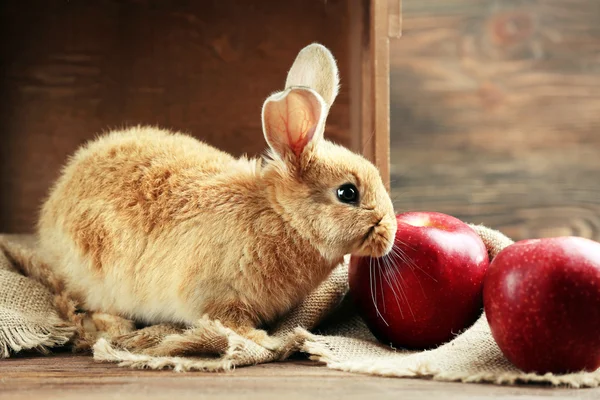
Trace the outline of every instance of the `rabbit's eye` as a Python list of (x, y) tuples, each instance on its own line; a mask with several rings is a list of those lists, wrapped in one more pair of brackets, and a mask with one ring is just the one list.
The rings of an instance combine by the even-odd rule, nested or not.
[(337, 196), (340, 201), (344, 203), (353, 204), (358, 203), (359, 197), (359, 192), (355, 185), (350, 183), (345, 184), (340, 186), (337, 190)]

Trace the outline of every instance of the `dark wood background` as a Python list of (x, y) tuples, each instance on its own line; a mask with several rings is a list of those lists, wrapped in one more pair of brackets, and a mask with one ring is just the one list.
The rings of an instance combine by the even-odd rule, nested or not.
[(272, 92), (283, 89), (287, 72), (299, 50), (313, 41), (318, 41), (331, 49), (339, 60), (343, 86), (328, 120), (327, 137), (349, 146), (349, 111), (348, 52), (349, 42), (347, 0), (238, 1), (234, 0), (2, 0), (0, 8), (0, 232), (28, 232), (33, 229), (41, 202), (66, 159), (80, 144), (106, 130), (139, 124), (151, 124), (187, 132), (236, 155), (261, 153), (266, 146), (262, 137), (260, 113), (263, 102)]
[[(314, 40), (329, 46), (340, 60), (343, 87), (328, 124), (328, 137), (347, 145), (349, 124), (348, 17), (345, 0), (306, 0), (242, 2), (233, 0), (175, 1), (129, 0), (119, 1), (9, 0), (0, 4), (0, 232), (31, 232), (40, 202), (68, 154), (86, 140), (110, 128), (146, 122), (186, 131), (234, 153), (262, 151), (259, 111), (265, 96), (282, 86), (286, 72), (298, 49)], [(514, 239), (571, 234), (600, 239), (600, 73), (600, 0), (403, 0), (403, 37), (391, 42), (391, 72), (392, 188), (397, 210), (433, 210), (449, 213), (465, 220), (501, 229)]]
[(397, 210), (433, 210), (452, 214), (470, 222), (483, 223), (502, 230), (514, 239), (575, 234), (600, 240), (600, 1), (594, 0), (478, 0), (403, 0), (403, 38), (392, 41), (391, 68), (392, 187)]

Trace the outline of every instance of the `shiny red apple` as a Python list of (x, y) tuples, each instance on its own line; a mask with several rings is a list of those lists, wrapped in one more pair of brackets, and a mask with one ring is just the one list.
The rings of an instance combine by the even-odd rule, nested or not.
[(382, 342), (405, 348), (431, 348), (448, 341), (475, 321), (482, 311), (482, 284), (489, 262), (488, 254), (484, 243), (472, 228), (457, 218), (437, 212), (411, 212), (396, 215), (398, 226), (393, 253), (381, 258), (351, 256), (349, 270), (350, 294), (359, 312), (374, 335)]
[(527, 372), (547, 373), (562, 373), (585, 370), (594, 371), (600, 367), (600, 243), (580, 237), (558, 237), (520, 241), (505, 248), (493, 259), (484, 283), (484, 300), (486, 316), (493, 336), (506, 358), (519, 368)]

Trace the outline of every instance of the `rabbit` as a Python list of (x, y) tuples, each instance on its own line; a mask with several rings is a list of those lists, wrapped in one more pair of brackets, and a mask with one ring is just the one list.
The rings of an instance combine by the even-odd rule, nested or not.
[(328, 48), (314, 42), (299, 52), (287, 76), (284, 90), (268, 96), (262, 107), (262, 128), (269, 149), (258, 158), (236, 158), (188, 135), (144, 125), (105, 133), (87, 142), (69, 158), (42, 205), (37, 228), (41, 254), (70, 294), (87, 311), (105, 313), (147, 324), (174, 323), (190, 327), (207, 316), (244, 337), (272, 350), (277, 345), (265, 329), (315, 289), (348, 254), (381, 257), (391, 252), (397, 227), (393, 205), (377, 168), (365, 158), (324, 138), (325, 119), (338, 93), (339, 80), (336, 62)]

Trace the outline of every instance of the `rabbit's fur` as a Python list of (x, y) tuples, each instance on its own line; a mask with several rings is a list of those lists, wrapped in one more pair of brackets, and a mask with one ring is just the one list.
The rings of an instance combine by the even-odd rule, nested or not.
[[(206, 314), (267, 348), (274, 345), (265, 332), (258, 329), (290, 309), (325, 279), (347, 253), (382, 256), (391, 250), (396, 229), (394, 210), (377, 169), (364, 158), (323, 138), (325, 119), (338, 90), (338, 73), (334, 58), (324, 46), (312, 44), (301, 51), (289, 73), (285, 90), (266, 99), (262, 112), (264, 135), (271, 149), (267, 156), (258, 159), (236, 158), (189, 136), (148, 127), (139, 127), (109, 133), (83, 146), (68, 162), (42, 208), (39, 224), (39, 236), (42, 251), (52, 268), (65, 282), (66, 288), (87, 310), (108, 313), (148, 323), (175, 322), (191, 326)], [(355, 184), (360, 193), (359, 204), (344, 204), (336, 196), (337, 187), (348, 182)]]

